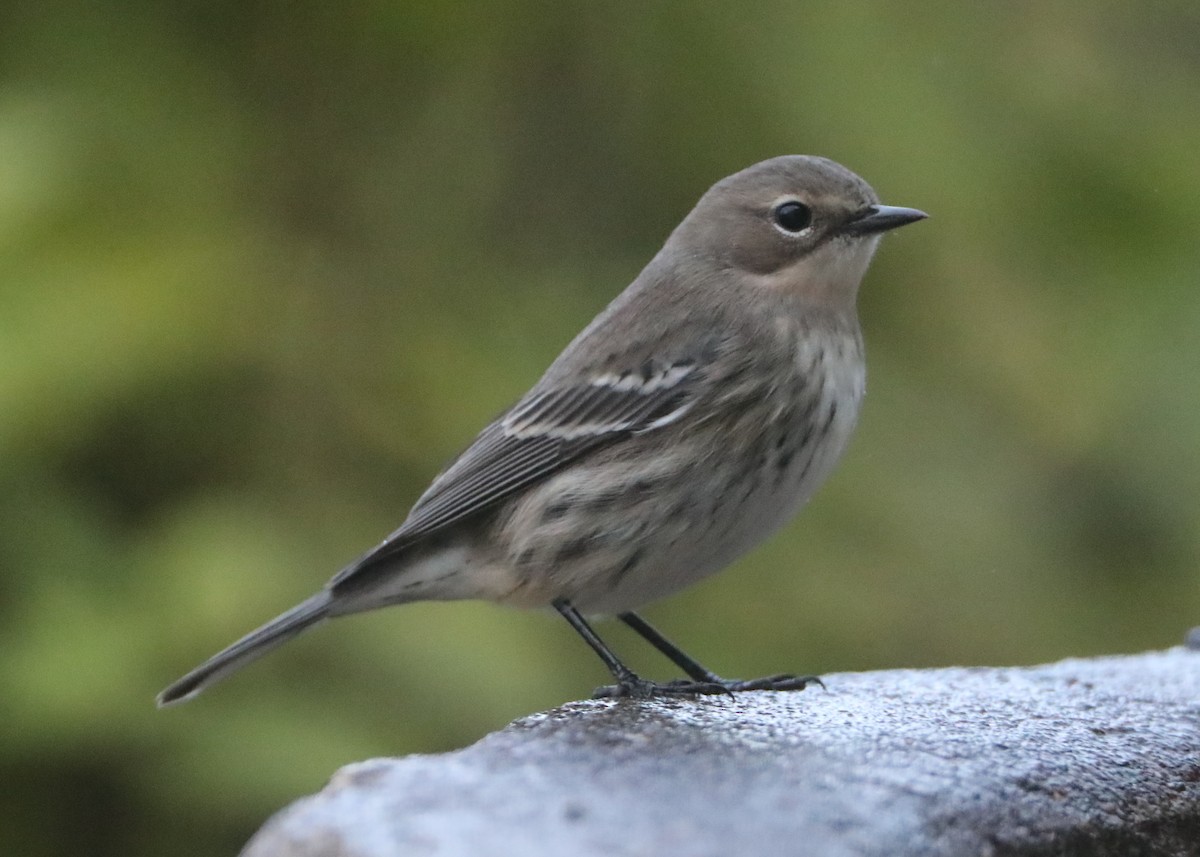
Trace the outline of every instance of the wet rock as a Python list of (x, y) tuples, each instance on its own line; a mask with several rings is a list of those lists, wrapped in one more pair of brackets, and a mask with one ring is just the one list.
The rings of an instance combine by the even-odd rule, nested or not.
[(696, 855), (1145, 855), (1200, 855), (1200, 654), (1183, 647), (1136, 656), (1073, 660), (1040, 667), (891, 671), (827, 676), (827, 690), (657, 701), (587, 701), (527, 717), (461, 751), (441, 755), (372, 760), (342, 768), (321, 793), (299, 801), (273, 818), (243, 851), (247, 857), (413, 855)]

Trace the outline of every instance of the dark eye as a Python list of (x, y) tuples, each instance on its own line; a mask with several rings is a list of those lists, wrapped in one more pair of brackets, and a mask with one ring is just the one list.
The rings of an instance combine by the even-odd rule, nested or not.
[(793, 198), (775, 206), (775, 223), (779, 223), (779, 228), (787, 232), (794, 234), (802, 232), (810, 227), (812, 223), (812, 209), (803, 203), (798, 203)]
[(774, 218), (777, 225), (783, 230), (789, 233), (798, 233), (809, 227), (812, 221), (812, 213), (809, 207), (797, 201), (787, 201), (778, 205), (774, 211)]

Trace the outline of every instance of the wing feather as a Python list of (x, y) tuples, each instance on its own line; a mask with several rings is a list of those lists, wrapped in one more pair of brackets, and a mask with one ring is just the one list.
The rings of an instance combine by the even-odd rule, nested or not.
[(695, 359), (665, 362), (648, 361), (635, 370), (596, 375), (580, 383), (533, 391), (487, 428), (433, 483), (413, 508), (403, 525), (367, 554), (335, 576), (330, 585), (339, 585), (364, 569), (399, 552), (415, 542), (497, 504), (528, 485), (542, 480), (590, 451), (668, 425), (683, 416), (705, 392), (707, 372)]

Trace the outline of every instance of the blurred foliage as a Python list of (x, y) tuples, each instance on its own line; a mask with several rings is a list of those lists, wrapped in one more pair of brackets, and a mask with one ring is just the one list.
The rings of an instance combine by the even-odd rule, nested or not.
[[(1200, 615), (1200, 395), (1200, 146), (1200, 8), (1194, 2), (919, 3), (278, 3), (16, 0), (0, 6), (0, 663), (0, 851), (27, 856), (232, 853), (275, 807), (319, 787), (338, 765), (377, 754), (432, 752), (461, 746), (520, 715), (586, 694), (607, 676), (558, 619), (475, 604), (420, 605), (334, 623), (261, 662), (190, 706), (158, 713), (151, 698), (170, 678), (321, 585), (334, 570), (391, 529), (442, 462), (529, 384), (578, 329), (628, 282), (710, 182), (762, 158), (793, 151), (827, 154), (861, 172), (889, 202), (925, 208), (934, 219), (887, 239), (861, 295), (872, 379), (860, 431), (841, 469), (796, 524), (731, 571), (649, 613), (701, 661), (726, 674), (1024, 662), (1173, 645)], [(652, 676), (673, 673), (620, 628), (607, 626), (615, 645)]]

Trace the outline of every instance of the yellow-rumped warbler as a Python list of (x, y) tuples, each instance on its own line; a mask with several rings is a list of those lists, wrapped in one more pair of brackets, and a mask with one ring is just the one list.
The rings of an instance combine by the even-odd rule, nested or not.
[[(830, 473), (853, 431), (864, 390), (865, 364), (854, 300), (882, 232), (925, 218), (921, 211), (882, 205), (867, 182), (835, 162), (819, 157), (785, 156), (761, 162), (718, 182), (704, 195), (634, 282), (576, 337), (529, 392), (482, 433), (426, 490), (398, 531), (333, 577), (321, 591), (214, 656), (162, 692), (159, 705), (182, 701), (274, 647), (328, 618), (419, 600), (483, 599), (524, 607), (554, 606), (603, 660), (617, 682), (596, 695), (621, 696), (802, 688), (810, 678), (785, 675), (749, 681), (725, 681), (687, 656), (631, 610), (717, 572), (787, 522)], [(691, 680), (657, 684), (637, 677), (597, 636), (579, 612), (615, 614), (685, 671)]]

